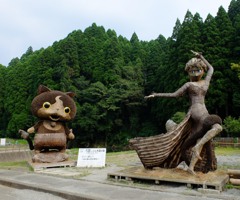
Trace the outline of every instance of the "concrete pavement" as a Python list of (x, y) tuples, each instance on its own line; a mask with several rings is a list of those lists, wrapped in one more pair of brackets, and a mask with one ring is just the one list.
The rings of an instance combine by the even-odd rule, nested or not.
[(0, 199), (5, 200), (42, 200), (65, 200), (65, 199), (58, 196), (53, 195), (48, 193), (36, 191), (23, 189), (19, 189), (5, 186), (0, 184)]
[(81, 199), (88, 200), (108, 200), (112, 199), (117, 200), (125, 200), (129, 199), (134, 200), (146, 200), (150, 199), (152, 200), (159, 199), (157, 200), (168, 199), (189, 200), (194, 198), (196, 200), (215, 200), (217, 199), (240, 200), (239, 191), (237, 190), (230, 193), (226, 192), (216, 193), (206, 193), (197, 192), (193, 190), (182, 190), (181, 188), (173, 187), (171, 190), (167, 189), (150, 189), (147, 187), (141, 186), (140, 188), (133, 185), (121, 184), (115, 184), (114, 181), (99, 182), (88, 180), (79, 180), (68, 177), (62, 177), (31, 172), (22, 172), (10, 170), (0, 170), (0, 184), (7, 186), (21, 189), (25, 189), (49, 193), (69, 200)]

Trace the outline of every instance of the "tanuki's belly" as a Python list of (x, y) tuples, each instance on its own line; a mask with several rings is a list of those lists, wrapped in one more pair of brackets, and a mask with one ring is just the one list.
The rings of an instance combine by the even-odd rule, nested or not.
[(62, 148), (66, 146), (66, 134), (64, 133), (39, 133), (41, 134), (36, 134), (34, 138), (34, 143), (35, 149), (45, 149), (43, 148), (56, 149)]

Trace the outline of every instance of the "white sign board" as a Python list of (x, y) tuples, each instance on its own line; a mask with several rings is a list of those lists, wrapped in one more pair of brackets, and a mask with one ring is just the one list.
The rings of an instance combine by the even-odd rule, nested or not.
[(1, 146), (5, 146), (6, 144), (6, 138), (1, 138), (0, 143)]
[(79, 150), (77, 163), (77, 167), (105, 167), (106, 157), (106, 148), (80, 148)]

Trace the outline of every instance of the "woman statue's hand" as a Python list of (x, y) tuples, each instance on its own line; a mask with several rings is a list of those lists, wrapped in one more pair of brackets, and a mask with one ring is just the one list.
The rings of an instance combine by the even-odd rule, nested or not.
[(199, 58), (203, 55), (202, 54), (201, 52), (196, 52), (192, 50), (190, 51), (198, 58)]
[(152, 93), (152, 94), (144, 97), (144, 99), (146, 99), (153, 98), (155, 93)]

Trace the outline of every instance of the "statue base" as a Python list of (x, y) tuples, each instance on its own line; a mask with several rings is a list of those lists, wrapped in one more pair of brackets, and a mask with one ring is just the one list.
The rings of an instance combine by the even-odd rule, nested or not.
[(33, 163), (54, 163), (66, 161), (68, 160), (68, 155), (66, 153), (60, 152), (50, 151), (48, 152), (44, 152), (35, 154), (32, 159)]
[(64, 162), (48, 163), (38, 163), (28, 162), (29, 166), (32, 167), (34, 172), (43, 171), (41, 170), (52, 168), (59, 168), (64, 167), (62, 168), (69, 167), (76, 167), (77, 162), (75, 161), (62, 161)]
[(226, 172), (220, 171), (209, 172), (205, 174), (201, 172), (196, 172), (196, 175), (193, 175), (182, 169), (177, 168), (169, 169), (160, 168), (156, 168), (149, 170), (142, 167), (134, 167), (128, 169), (113, 173), (108, 173), (108, 178), (118, 181), (123, 181), (121, 180), (129, 181), (152, 182), (156, 184), (160, 184), (165, 182), (172, 183), (186, 184), (187, 186), (192, 188), (194, 186), (198, 187), (202, 187), (202, 189), (214, 189), (218, 191), (223, 191), (225, 184), (229, 181), (229, 177)]

